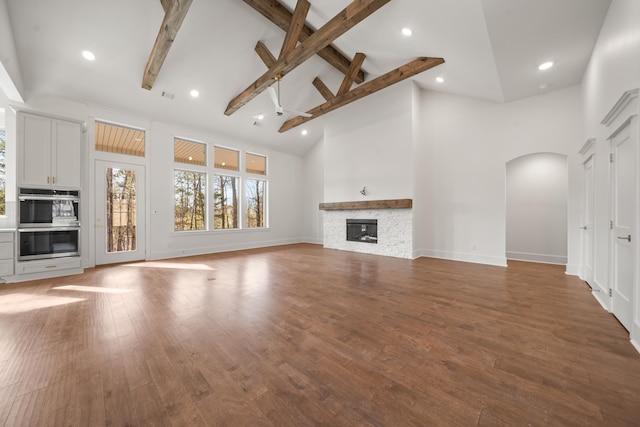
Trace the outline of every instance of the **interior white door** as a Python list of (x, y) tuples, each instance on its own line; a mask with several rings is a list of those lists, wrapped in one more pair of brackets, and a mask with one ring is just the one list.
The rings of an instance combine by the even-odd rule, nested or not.
[(635, 169), (635, 141), (631, 136), (631, 126), (627, 125), (611, 139), (612, 208), (611, 241), (611, 259), (612, 263), (611, 274), (611, 304), (612, 312), (627, 330), (631, 330), (633, 309), (632, 304), (633, 298), (635, 243), (636, 234), (634, 229), (636, 200)]
[(96, 265), (145, 260), (145, 166), (122, 163), (103, 161), (96, 161), (95, 174), (95, 210), (96, 214), (95, 223)]
[(593, 289), (595, 284), (593, 280), (594, 239), (594, 230), (593, 226), (595, 213), (594, 186), (594, 159), (592, 155), (583, 163), (584, 175), (584, 189), (585, 193), (583, 219), (582, 232), (582, 277)]

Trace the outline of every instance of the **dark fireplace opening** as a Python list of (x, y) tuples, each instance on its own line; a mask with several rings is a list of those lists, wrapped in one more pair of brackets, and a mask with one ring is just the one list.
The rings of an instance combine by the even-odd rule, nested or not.
[(347, 241), (353, 241), (377, 244), (378, 237), (377, 234), (377, 219), (346, 219), (346, 229)]

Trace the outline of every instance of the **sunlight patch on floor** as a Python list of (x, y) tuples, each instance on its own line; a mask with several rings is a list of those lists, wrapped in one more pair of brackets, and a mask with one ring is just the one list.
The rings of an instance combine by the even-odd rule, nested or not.
[(51, 288), (54, 290), (66, 290), (79, 291), (101, 293), (105, 293), (116, 294), (132, 292), (132, 290), (128, 289), (123, 289), (103, 287), (84, 286), (76, 285), (67, 285)]
[(125, 266), (130, 267), (160, 268), (173, 269), (196, 270), (211, 271), (215, 270), (215, 269), (205, 264), (188, 263), (180, 262), (182, 263), (160, 262), (144, 262), (146, 263), (125, 264)]
[(7, 314), (12, 314), (26, 312), (28, 311), (74, 303), (85, 300), (81, 298), (60, 297), (44, 295), (36, 295), (21, 293), (17, 293), (0, 296), (0, 313)]

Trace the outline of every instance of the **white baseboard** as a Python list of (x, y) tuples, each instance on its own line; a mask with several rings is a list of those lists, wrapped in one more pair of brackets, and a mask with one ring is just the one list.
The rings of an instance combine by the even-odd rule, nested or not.
[(634, 321), (632, 327), (632, 329), (630, 333), (630, 341), (636, 350), (640, 353), (640, 324), (638, 321)]
[(577, 276), (582, 280), (584, 280), (582, 276), (581, 270), (581, 266), (578, 264), (566, 264), (565, 274), (568, 275)]
[(600, 283), (594, 278), (592, 286), (592, 294), (594, 297), (607, 312), (612, 312), (609, 306), (610, 302), (610, 298), (608, 296), (608, 289)]
[(543, 254), (529, 253), (518, 252), (508, 251), (505, 256), (509, 259), (545, 263), (550, 264), (554, 264), (565, 265), (567, 262), (567, 257), (563, 256)]
[(468, 253), (455, 252), (431, 250), (421, 250), (414, 250), (414, 258), (422, 257), (426, 257), (443, 259), (466, 262), (506, 267), (507, 263), (506, 257), (500, 257)]
[(303, 237), (301, 240), (302, 243), (307, 243), (314, 244), (323, 245), (323, 241), (322, 238)]
[(166, 251), (157, 251), (147, 254), (147, 260), (157, 260), (207, 254), (253, 249), (286, 245), (291, 244), (302, 243), (301, 239), (282, 239), (284, 240), (279, 240), (256, 242), (247, 243), (229, 244), (217, 246), (185, 249)]

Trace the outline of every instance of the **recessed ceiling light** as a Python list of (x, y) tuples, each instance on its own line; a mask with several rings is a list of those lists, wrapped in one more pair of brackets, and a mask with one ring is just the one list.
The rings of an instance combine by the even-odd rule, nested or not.
[(442, 83), (444, 82), (444, 78), (440, 76), (439, 76), (435, 78), (436, 82), (441, 83)]
[(91, 61), (95, 60), (95, 55), (90, 51), (86, 50), (82, 52), (83, 57), (87, 60)]
[(193, 159), (192, 155), (191, 157), (190, 155), (188, 158), (189, 161), (192, 161)]
[(263, 120), (264, 118), (264, 114), (259, 114), (259, 115), (255, 117), (259, 120)]
[(406, 27), (402, 29), (402, 34), (406, 36), (411, 36), (412, 34), (412, 30), (409, 28)]
[(195, 98), (197, 98), (199, 96), (199, 92), (195, 89), (190, 91), (190, 95)]
[(304, 136), (308, 134), (308, 131), (305, 129), (304, 128), (301, 132), (302, 135)]
[(538, 66), (538, 69), (542, 71), (547, 70), (553, 67), (554, 63), (552, 61), (548, 61), (543, 63)]

